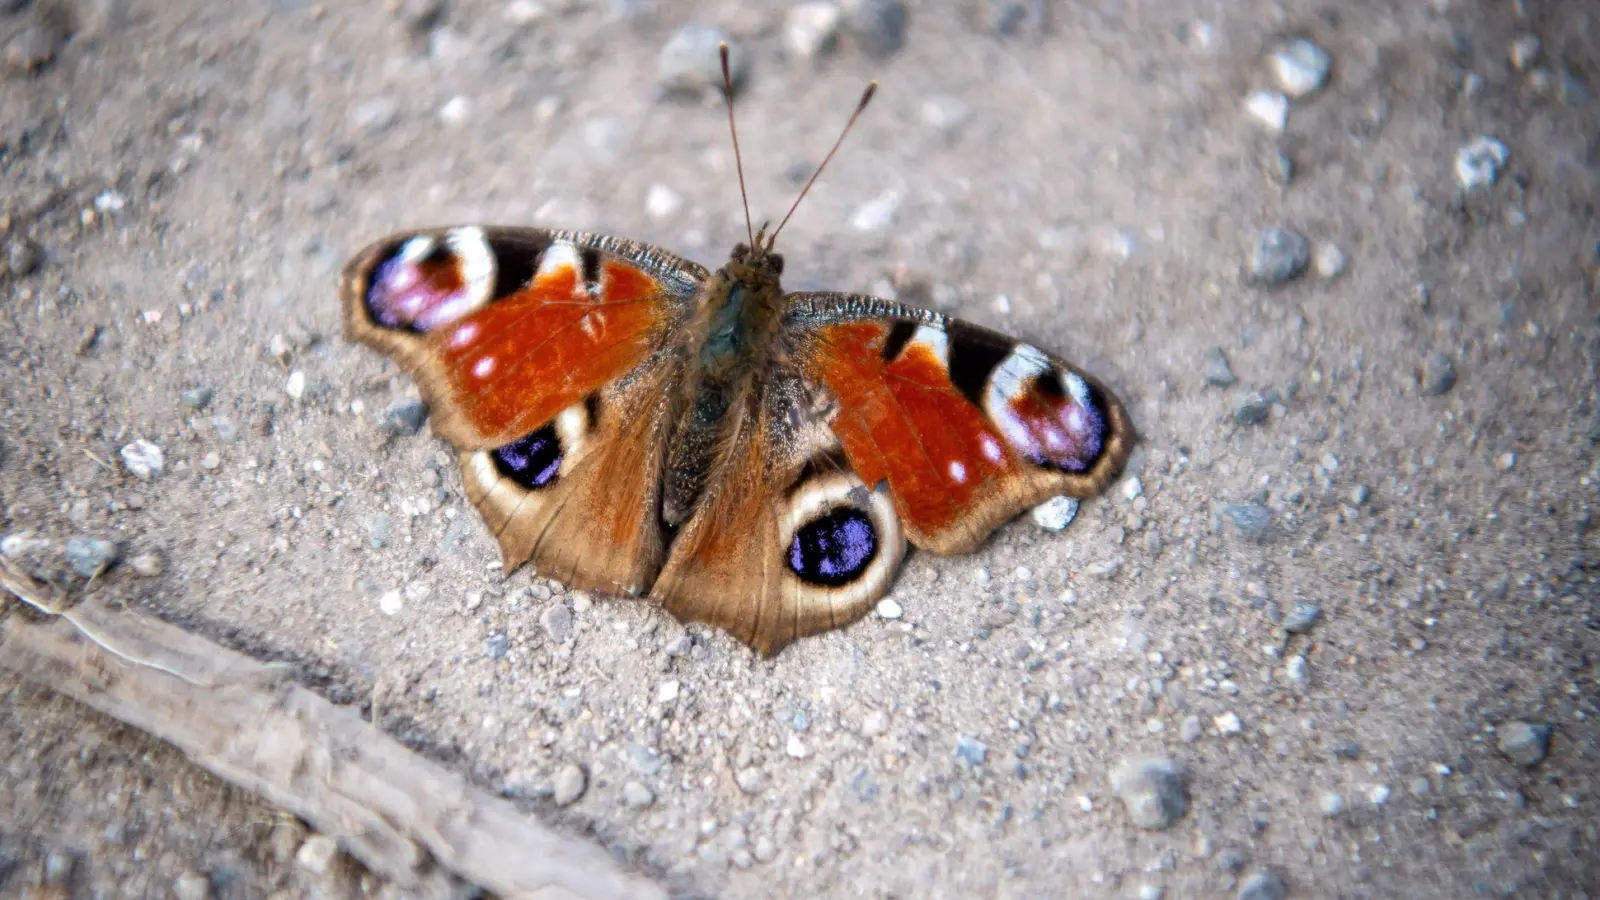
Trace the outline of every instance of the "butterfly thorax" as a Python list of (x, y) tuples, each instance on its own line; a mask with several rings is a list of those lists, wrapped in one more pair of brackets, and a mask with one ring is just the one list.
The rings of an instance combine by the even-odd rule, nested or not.
[(704, 285), (697, 303), (696, 320), (688, 331), (690, 356), (680, 410), (669, 444), (661, 513), (668, 526), (678, 526), (690, 516), (716, 462), (718, 447), (729, 446), (751, 423), (748, 415), (760, 390), (759, 374), (765, 369), (782, 313), (781, 256), (767, 252), (758, 239), (755, 251), (743, 243), (735, 247), (728, 262)]

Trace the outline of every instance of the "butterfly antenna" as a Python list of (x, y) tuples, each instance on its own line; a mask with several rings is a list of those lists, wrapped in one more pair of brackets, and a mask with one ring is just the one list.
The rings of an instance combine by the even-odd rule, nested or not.
[(721, 68), (728, 121), (735, 157), (736, 166), (749, 239), (749, 244), (754, 251), (756, 244), (755, 234), (752, 223), (745, 178), (742, 166), (742, 161), (735, 123), (733, 97), (734, 91), (730, 68), (730, 53), (728, 44), (724, 40), (719, 46)]
[(878, 85), (877, 81), (872, 81), (866, 88), (857, 106), (845, 125), (835, 143), (803, 188), (775, 231), (767, 239), (767, 249), (770, 251), (778, 234), (786, 224), (827, 165), (831, 160), (876, 92)]

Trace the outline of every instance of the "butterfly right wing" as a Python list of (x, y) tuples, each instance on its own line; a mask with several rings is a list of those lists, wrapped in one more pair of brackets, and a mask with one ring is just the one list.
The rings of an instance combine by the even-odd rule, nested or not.
[(433, 429), (460, 450), (465, 491), (498, 539), (508, 571), (531, 557), (542, 574), (582, 587), (633, 595), (648, 586), (660, 566), (664, 541), (657, 513), (660, 471), (672, 413), (662, 405), (681, 379), (683, 360), (672, 336), (689, 315), (707, 272), (698, 265), (650, 247), (605, 236), (531, 229), (466, 227), (410, 232), (379, 241), (354, 257), (345, 270), (342, 289), (346, 335), (392, 356), (413, 375), (432, 410)]

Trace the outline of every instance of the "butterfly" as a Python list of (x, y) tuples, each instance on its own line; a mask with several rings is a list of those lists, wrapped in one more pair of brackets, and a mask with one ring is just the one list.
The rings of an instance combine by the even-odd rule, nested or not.
[[(412, 375), (430, 408), (433, 431), (458, 449), (463, 491), (496, 537), (507, 573), (531, 559), (542, 576), (605, 594), (647, 598), (681, 619), (708, 622), (769, 656), (797, 638), (839, 628), (863, 616), (891, 587), (909, 544), (941, 555), (973, 552), (999, 526), (1047, 497), (1097, 495), (1122, 468), (1134, 440), (1125, 410), (1109, 389), (1078, 367), (1021, 341), (940, 313), (856, 293), (783, 292), (783, 258), (774, 249), (776, 230), (752, 231), (716, 272), (660, 248), (609, 235), (535, 228), (470, 225), (396, 233), (358, 252), (342, 271), (344, 334), (391, 357)], [(851, 125), (872, 96), (875, 84), (864, 93)]]

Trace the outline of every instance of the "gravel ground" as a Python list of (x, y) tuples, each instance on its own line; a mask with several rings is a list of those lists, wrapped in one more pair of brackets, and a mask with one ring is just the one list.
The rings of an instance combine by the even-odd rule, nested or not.
[[(379, 710), (384, 728), (565, 829), (593, 835), (687, 896), (1576, 897), (1600, 895), (1600, 614), (1594, 522), (1599, 432), (1600, 9), (1580, 2), (1057, 2), (691, 4), (637, 0), (409, 0), (380, 4), (45, 3), (0, 2), (0, 551), (32, 561), (235, 647), (281, 661), (334, 700)], [(399, 227), (472, 220), (614, 230), (716, 265), (744, 229), (724, 121), (698, 64), (720, 28), (734, 41), (742, 77), (739, 117), (757, 217), (779, 215), (871, 77), (882, 89), (784, 239), (789, 287), (891, 292), (1027, 338), (1081, 363), (1120, 391), (1143, 438), (1124, 481), (1080, 508), (1021, 517), (969, 558), (914, 554), (876, 616), (763, 661), (725, 636), (518, 572), (507, 578), (405, 376), (339, 336), (335, 272), (355, 247)], [(191, 767), (177, 753), (34, 687), (0, 675), (0, 892), (40, 896), (333, 897), (394, 893), (279, 812)]]

